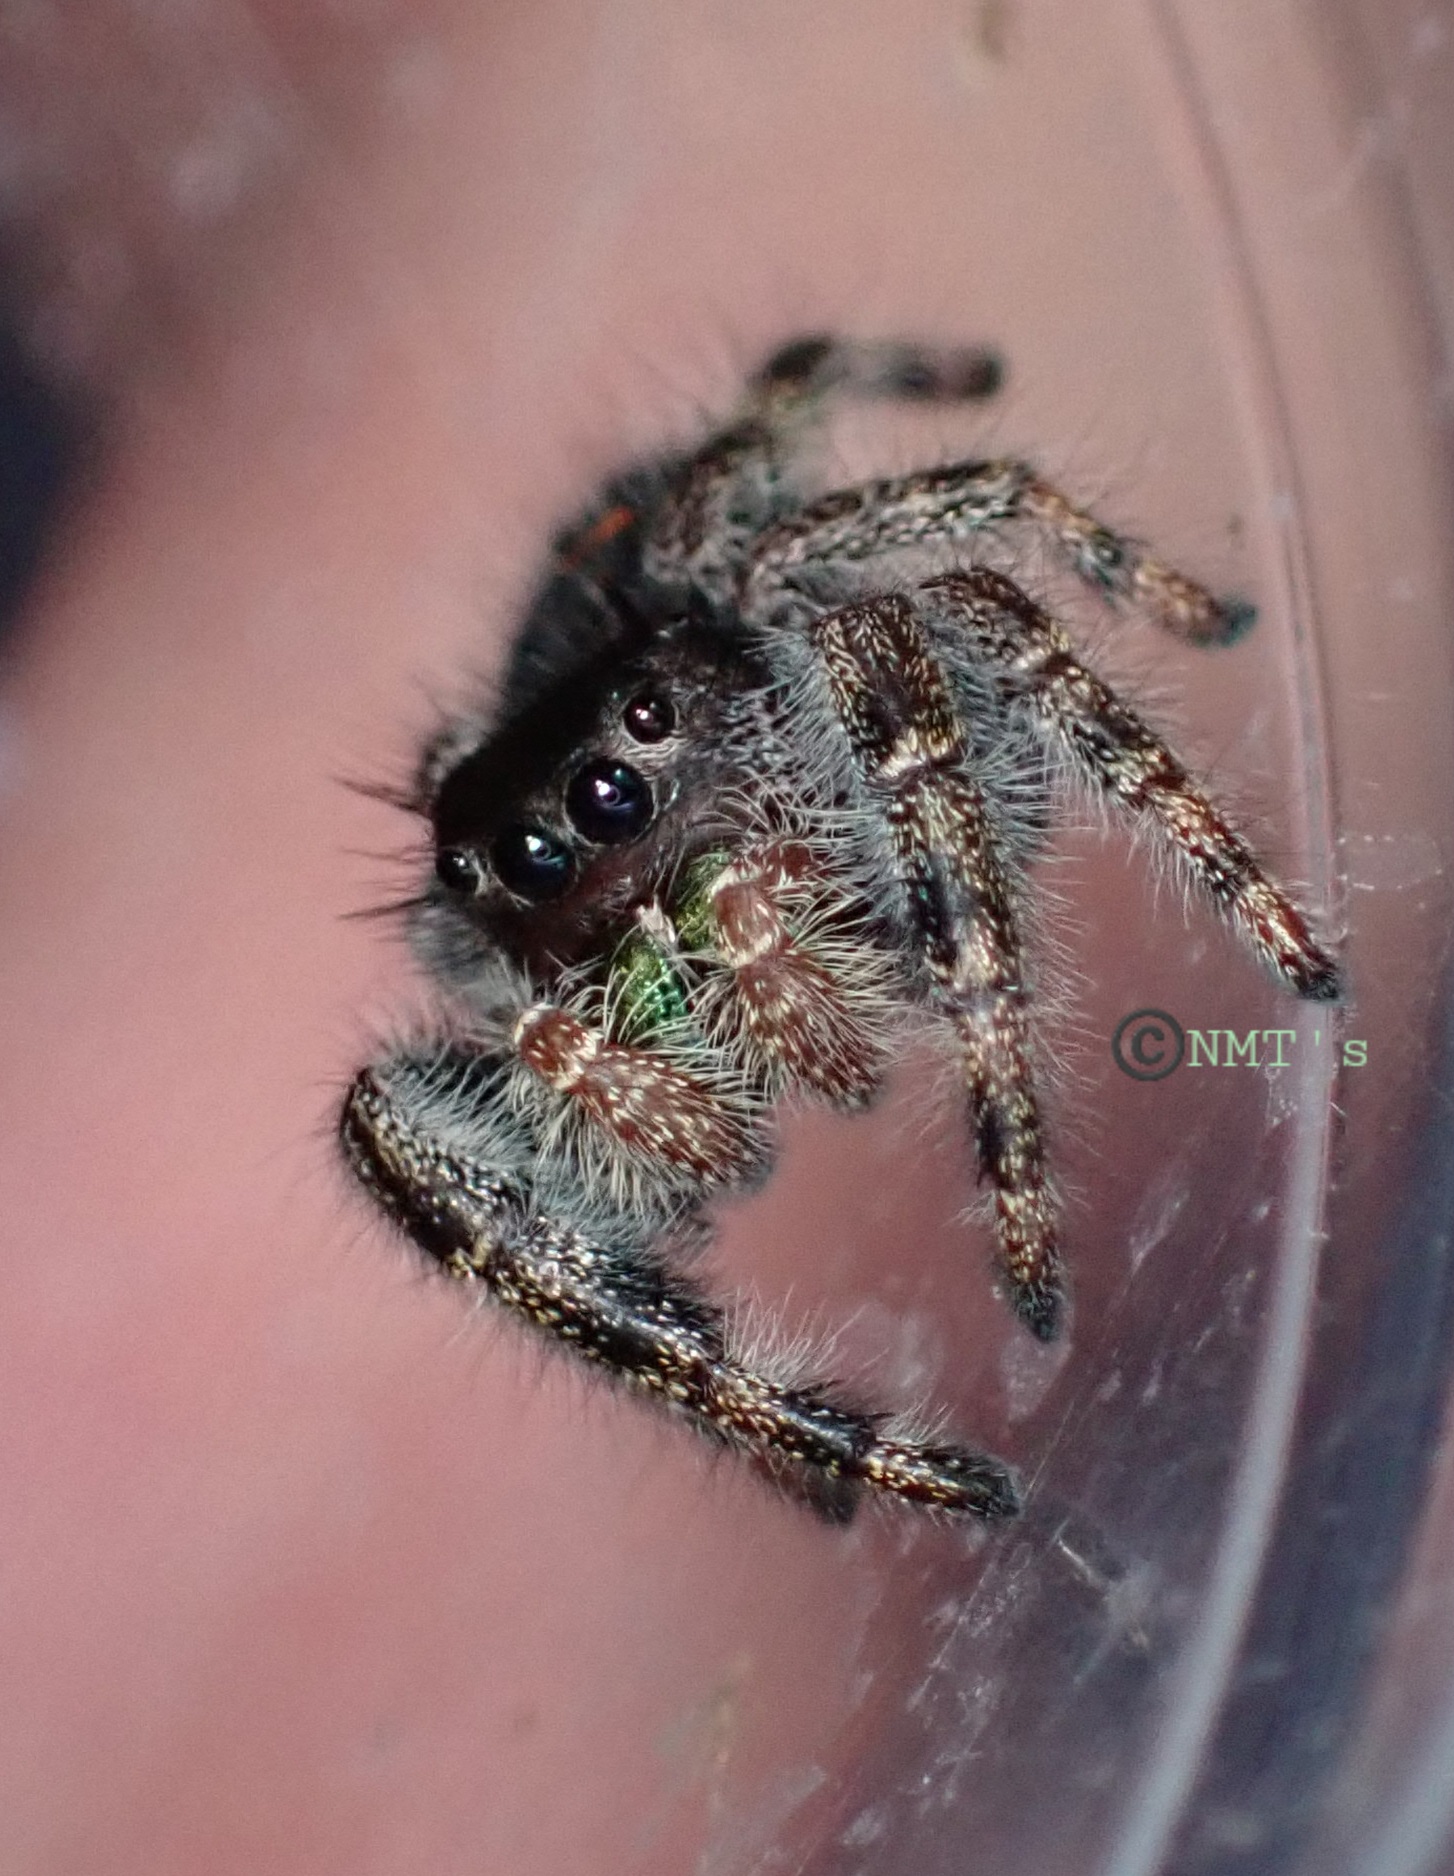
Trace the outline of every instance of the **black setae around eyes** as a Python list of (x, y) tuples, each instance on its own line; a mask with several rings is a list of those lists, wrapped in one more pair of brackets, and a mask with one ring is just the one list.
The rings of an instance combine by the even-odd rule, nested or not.
[(569, 888), (574, 870), (573, 855), (560, 838), (542, 827), (514, 824), (503, 829), (496, 837), (490, 849), (491, 862), (498, 878), (509, 890), (528, 900), (541, 901), (558, 897)]
[(637, 742), (649, 744), (661, 741), (671, 734), (675, 726), (675, 713), (669, 700), (654, 691), (643, 691), (627, 703), (623, 710), (622, 721), (629, 735)]
[(608, 845), (624, 843), (639, 835), (650, 823), (654, 809), (650, 787), (642, 777), (628, 765), (607, 757), (584, 764), (572, 777), (566, 791), (566, 809), (572, 823), (585, 838), (595, 843)]

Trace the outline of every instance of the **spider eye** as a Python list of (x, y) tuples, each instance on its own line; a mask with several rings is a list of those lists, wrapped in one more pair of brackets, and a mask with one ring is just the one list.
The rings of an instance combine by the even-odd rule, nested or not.
[(435, 858), (435, 874), (440, 883), (453, 893), (466, 897), (475, 896), (484, 882), (484, 870), (477, 854), (468, 848), (450, 846), (439, 849)]
[(638, 836), (650, 822), (653, 812), (652, 792), (644, 779), (628, 765), (609, 759), (599, 759), (583, 766), (571, 779), (566, 792), (566, 809), (573, 824), (586, 839), (599, 844), (620, 844)]
[(540, 827), (518, 824), (504, 828), (498, 835), (491, 846), (491, 859), (496, 875), (509, 890), (526, 899), (542, 901), (560, 896), (569, 886), (574, 869), (571, 851), (557, 836)]
[(675, 726), (675, 713), (669, 700), (655, 691), (648, 690), (640, 693), (627, 703), (623, 711), (623, 723), (629, 735), (637, 742), (648, 744), (659, 742), (671, 734)]

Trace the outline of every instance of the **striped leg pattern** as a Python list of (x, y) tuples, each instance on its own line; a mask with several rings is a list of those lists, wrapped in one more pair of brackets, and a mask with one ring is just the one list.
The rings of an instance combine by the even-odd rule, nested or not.
[(741, 577), (741, 602), (749, 616), (767, 618), (776, 597), (817, 568), (864, 562), (885, 554), (967, 542), (978, 534), (1021, 524), (1048, 541), (1076, 575), (1098, 593), (1135, 602), (1172, 634), (1197, 644), (1232, 643), (1255, 622), (1255, 609), (1242, 600), (1220, 600), (1070, 502), (1027, 464), (1011, 460), (973, 460), (899, 477), (877, 479), (825, 495), (761, 533)]
[(1145, 828), (1184, 865), (1190, 877), (1241, 938), (1283, 982), (1304, 998), (1329, 1001), (1340, 993), (1337, 964), (1313, 936), (1308, 919), (1286, 893), (1266, 876), (1245, 840), (1215, 808), (1170, 748), (1079, 659), (1066, 633), (1009, 578), (986, 568), (929, 581), (921, 591), (947, 611), (982, 660), (1005, 674), (1013, 696), (1023, 701), (1046, 740), (1066, 757), (1080, 777)]
[(1043, 1137), (1031, 1063), (1026, 985), (1008, 870), (968, 762), (968, 745), (947, 681), (909, 604), (898, 595), (887, 595), (829, 613), (808, 628), (865, 790), (880, 806), (892, 834), (901, 882), (937, 1004), (953, 1023), (962, 1048), (971, 1116), (982, 1175), (993, 1189), (1001, 1255), (1015, 1311), (1042, 1340), (1054, 1335), (1062, 1298), (1055, 1204), (1046, 1173)]
[(448, 1079), (455, 1095), (475, 1069), (467, 1058), (453, 1076), (442, 1076), (437, 1054), (427, 1058), (402, 1057), (360, 1073), (351, 1089), (342, 1115), (342, 1146), (356, 1174), (382, 1207), (454, 1279), (480, 1287), (516, 1317), (598, 1367), (684, 1414), (703, 1434), (754, 1456), (776, 1479), (834, 1522), (847, 1522), (864, 1488), (941, 1511), (992, 1519), (1012, 1515), (1020, 1504), (1012, 1475), (999, 1461), (955, 1445), (895, 1437), (879, 1416), (837, 1401), (828, 1385), (783, 1382), (757, 1371), (734, 1351), (728, 1319), (648, 1246), (601, 1241), (536, 1209), (519, 1169), (509, 1176), (474, 1163), (427, 1128), (430, 1090)]

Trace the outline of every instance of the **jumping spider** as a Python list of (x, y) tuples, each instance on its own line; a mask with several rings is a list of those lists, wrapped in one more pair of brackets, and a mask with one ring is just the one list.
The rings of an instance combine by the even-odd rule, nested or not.
[(433, 741), (403, 802), (430, 825), (433, 875), (411, 906), (413, 946), (450, 1008), (447, 1036), (393, 1051), (357, 1076), (343, 1105), (342, 1140), (353, 1170), (381, 1207), (454, 1278), (476, 1285), (557, 1341), (685, 1414), (704, 1433), (745, 1452), (830, 1519), (848, 1520), (863, 1486), (944, 1511), (998, 1517), (1018, 1509), (1014, 1477), (994, 1458), (899, 1427), (772, 1358), (747, 1359), (736, 1327), (663, 1255), (702, 1233), (707, 1202), (766, 1173), (773, 1157), (772, 1109), (782, 1097), (861, 1107), (916, 1029), (953, 1037), (981, 1174), (993, 1193), (1003, 1280), (1016, 1314), (1043, 1340), (1054, 1335), (1062, 1298), (1056, 1215), (1031, 1068), (1031, 1001), (1019, 934), (1030, 904), (1024, 864), (1043, 840), (1050, 778), (1059, 772), (1110, 802), (1170, 855), (1246, 946), (1303, 998), (1334, 998), (1338, 972), (1300, 912), (1167, 746), (1091, 672), (1047, 609), (1005, 572), (974, 563), (908, 580), (904, 556), (1032, 533), (1095, 592), (1132, 601), (1191, 642), (1225, 642), (1251, 619), (1120, 538), (1015, 460), (964, 462), (802, 499), (786, 464), (797, 424), (830, 389), (942, 402), (988, 394), (999, 374), (990, 354), (812, 338), (789, 344), (756, 375), (735, 418), (697, 450), (625, 473), (555, 543), (495, 709), (459, 719)]

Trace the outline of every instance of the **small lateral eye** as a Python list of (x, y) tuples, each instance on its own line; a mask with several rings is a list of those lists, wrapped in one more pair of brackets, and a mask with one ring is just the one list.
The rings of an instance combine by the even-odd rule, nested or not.
[(566, 809), (573, 824), (585, 838), (597, 844), (616, 845), (637, 837), (650, 822), (654, 809), (650, 786), (634, 769), (618, 761), (604, 757), (586, 764), (571, 777), (566, 794)]
[(675, 726), (675, 713), (669, 700), (656, 691), (646, 690), (638, 694), (627, 703), (623, 711), (623, 723), (629, 735), (638, 742), (648, 744), (659, 742), (671, 734)]
[(555, 834), (537, 826), (516, 824), (505, 828), (496, 836), (489, 854), (495, 873), (508, 890), (527, 900), (542, 901), (559, 897), (569, 886), (575, 869), (570, 849)]
[(451, 892), (463, 897), (473, 897), (480, 891), (485, 879), (485, 872), (478, 855), (469, 848), (447, 846), (438, 851), (435, 858), (436, 879)]

